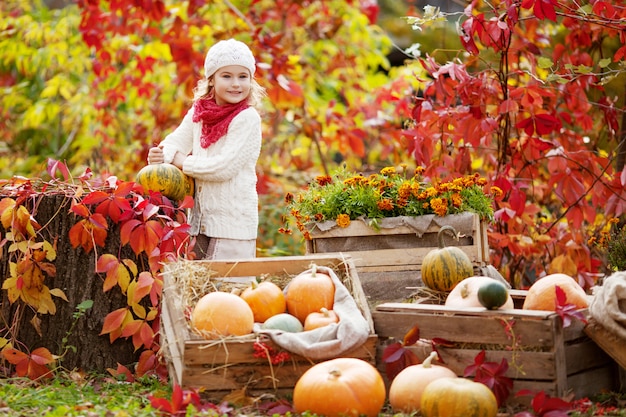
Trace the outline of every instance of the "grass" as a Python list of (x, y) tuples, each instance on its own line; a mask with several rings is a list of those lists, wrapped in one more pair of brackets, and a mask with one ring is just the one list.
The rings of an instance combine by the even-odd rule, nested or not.
[[(62, 373), (49, 380), (36, 382), (21, 378), (0, 379), (0, 415), (10, 417), (125, 417), (201, 416), (281, 415), (290, 408), (289, 403), (276, 401), (271, 396), (264, 400), (255, 402), (250, 398), (238, 398), (247, 400), (244, 405), (222, 404), (217, 406), (201, 400), (199, 407), (189, 406), (174, 406), (180, 413), (176, 414), (161, 412), (152, 406), (151, 399), (158, 398), (170, 404), (175, 402), (171, 386), (151, 377), (142, 378), (132, 383), (121, 381), (109, 376), (97, 375), (86, 376), (78, 373)], [(572, 417), (594, 417), (598, 416), (617, 417), (626, 417), (626, 394), (612, 393), (605, 393), (588, 400), (576, 400), (576, 410), (566, 414)], [(392, 416), (391, 411), (386, 410), (385, 416)], [(302, 417), (312, 417), (307, 413)]]

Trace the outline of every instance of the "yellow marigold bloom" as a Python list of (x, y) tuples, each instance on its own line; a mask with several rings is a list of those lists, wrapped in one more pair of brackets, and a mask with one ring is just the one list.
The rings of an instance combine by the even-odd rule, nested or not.
[(327, 185), (332, 183), (332, 177), (328, 175), (319, 175), (321, 176), (316, 176), (315, 180), (318, 185), (323, 186)]
[(344, 228), (349, 226), (351, 221), (349, 215), (345, 214), (339, 214), (337, 217), (336, 222), (338, 226)]
[(386, 198), (379, 201), (377, 203), (378, 208), (384, 211), (389, 211), (393, 210), (393, 203), (391, 199)]
[(417, 166), (415, 169), (415, 175), (418, 176), (422, 174), (425, 170), (425, 168), (421, 166)]
[(461, 207), (463, 201), (461, 195), (458, 193), (454, 193), (451, 197), (453, 206), (459, 208), (457, 207)]
[(380, 172), (383, 175), (388, 176), (392, 175), (396, 173), (396, 171), (395, 167), (385, 167), (381, 169)]
[(344, 180), (344, 184), (347, 185), (366, 185), (368, 184), (368, 180), (364, 177), (361, 175), (358, 175), (351, 177)]
[(477, 178), (476, 180), (476, 184), (480, 186), (483, 186), (487, 184), (487, 180), (484, 178)]
[(438, 195), (438, 192), (436, 188), (434, 187), (430, 187), (426, 188), (425, 192), (428, 198), (429, 197), (434, 197)]
[(502, 196), (503, 194), (503, 190), (496, 186), (492, 186), (490, 189), (491, 194), (496, 198), (498, 198)]

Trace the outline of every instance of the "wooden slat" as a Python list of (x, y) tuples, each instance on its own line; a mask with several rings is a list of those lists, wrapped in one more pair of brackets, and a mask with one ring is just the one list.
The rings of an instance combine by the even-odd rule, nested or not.
[[(215, 344), (210, 344), (200, 341), (189, 341), (185, 344), (184, 359), (184, 365), (188, 367), (201, 366), (199, 367), (214, 366), (220, 366), (224, 364), (241, 364), (262, 365), (267, 364), (267, 359), (263, 358), (255, 358), (252, 342), (226, 342)], [(341, 355), (343, 357), (353, 357), (363, 359), (370, 362), (375, 360), (377, 340), (377, 335), (371, 335), (364, 344)], [(292, 360), (296, 362), (310, 363), (312, 361), (298, 355), (292, 355)], [(270, 346), (277, 348), (278, 347), (269, 340), (263, 342)]]
[(614, 333), (609, 331), (596, 321), (594, 318), (590, 317), (588, 320), (588, 324), (583, 331), (592, 339), (609, 355), (624, 369), (626, 369), (626, 340), (625, 340)]

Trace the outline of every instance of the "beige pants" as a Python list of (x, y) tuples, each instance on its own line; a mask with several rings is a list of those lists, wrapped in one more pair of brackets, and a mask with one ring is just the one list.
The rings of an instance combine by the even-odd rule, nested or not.
[(195, 251), (199, 259), (215, 260), (232, 259), (246, 259), (256, 257), (256, 240), (241, 240), (218, 238), (211, 238), (199, 233), (196, 237)]

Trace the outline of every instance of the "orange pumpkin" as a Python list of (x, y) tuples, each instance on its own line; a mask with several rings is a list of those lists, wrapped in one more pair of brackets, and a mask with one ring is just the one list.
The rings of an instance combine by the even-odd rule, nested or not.
[(240, 297), (246, 301), (251, 308), (253, 312), (255, 322), (263, 323), (269, 318), (275, 315), (286, 312), (286, 303), (284, 294), (281, 288), (272, 282), (266, 281), (259, 283), (254, 279), (250, 286), (241, 293)]
[(318, 363), (309, 369), (298, 379), (293, 392), (293, 403), (296, 413), (308, 412), (329, 417), (350, 416), (357, 417), (363, 415), (370, 417), (378, 416), (385, 402), (386, 396), (386, 388), (382, 377), (376, 368), (366, 361), (355, 358), (338, 358)]
[(304, 325), (304, 330), (312, 330), (317, 328), (324, 327), (333, 323), (339, 323), (339, 318), (335, 312), (326, 308), (322, 308), (319, 312), (313, 312), (308, 315), (305, 320)]
[[(487, 276), (473, 276), (464, 279), (452, 289), (452, 291), (446, 296), (445, 305), (450, 307), (459, 308), (483, 307), (478, 298), (478, 291), (483, 284), (495, 281), (495, 279)], [(514, 304), (512, 298), (509, 293), (506, 303), (499, 309), (514, 309)]]
[(308, 315), (313, 312), (317, 312), (324, 308), (331, 310), (333, 309), (335, 288), (332, 279), (329, 275), (317, 272), (317, 266), (312, 264), (311, 269), (303, 272), (292, 279), (289, 283), (286, 290), (286, 299), (287, 311), (298, 318), (303, 324)]
[(215, 339), (227, 336), (239, 336), (249, 334), (253, 331), (254, 319), (253, 312), (247, 303), (237, 295), (230, 293), (217, 291), (206, 294), (198, 301), (192, 312), (191, 321), (192, 326), (201, 333), (201, 335), (207, 339)]
[(532, 284), (528, 291), (522, 308), (529, 310), (540, 310), (555, 311), (556, 307), (556, 292), (555, 287), (558, 286), (566, 293), (566, 303), (575, 305), (578, 308), (587, 308), (589, 304), (589, 300), (587, 295), (584, 290), (575, 279), (568, 275), (560, 273), (556, 273), (540, 278)]
[(437, 379), (446, 377), (457, 378), (456, 374), (448, 368), (440, 365), (433, 365), (432, 362), (437, 355), (436, 351), (431, 353), (421, 364), (411, 365), (403, 369), (393, 380), (390, 386), (389, 393), (389, 402), (395, 413), (404, 413), (409, 414), (420, 410), (420, 404), (423, 391), (429, 383)]

